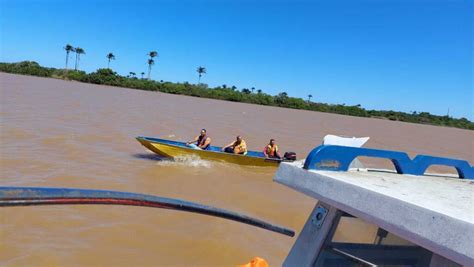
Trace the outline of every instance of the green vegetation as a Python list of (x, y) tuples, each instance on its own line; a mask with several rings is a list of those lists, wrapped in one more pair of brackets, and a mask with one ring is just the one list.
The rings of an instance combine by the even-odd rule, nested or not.
[[(274, 106), (339, 114), (362, 117), (369, 117), (416, 123), (453, 127), (474, 130), (474, 123), (464, 118), (458, 119), (447, 116), (439, 116), (424, 112), (417, 113), (417, 112), (410, 113), (391, 111), (366, 110), (359, 105), (351, 106), (311, 102), (312, 95), (308, 95), (308, 100), (288, 96), (287, 92), (282, 92), (275, 96), (270, 95), (263, 92), (259, 89), (254, 93), (255, 88), (238, 90), (235, 86), (229, 87), (225, 84), (214, 88), (210, 88), (205, 84), (200, 84), (196, 85), (185, 82), (185, 83), (160, 82), (142, 78), (145, 74), (141, 73), (142, 79), (136, 77), (136, 73), (130, 72), (129, 77), (125, 77), (118, 74), (109, 68), (105, 69), (99, 69), (95, 72), (89, 73), (82, 71), (66, 71), (59, 69), (42, 67), (38, 63), (30, 61), (25, 61), (17, 63), (0, 63), (0, 71), (4, 72), (65, 79), (97, 84), (117, 86), (145, 90), (207, 98), (263, 105)], [(107, 57), (110, 60), (115, 58), (111, 52)], [(151, 61), (154, 58), (150, 56)]]

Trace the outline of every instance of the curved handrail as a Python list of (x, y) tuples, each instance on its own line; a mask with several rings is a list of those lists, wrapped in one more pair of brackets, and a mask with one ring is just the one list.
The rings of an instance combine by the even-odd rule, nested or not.
[(460, 178), (474, 179), (474, 167), (470, 166), (468, 162), (464, 160), (423, 155), (418, 155), (412, 161), (409, 157), (408, 154), (404, 152), (364, 148), (330, 145), (322, 145), (313, 149), (308, 156), (304, 164), (305, 169), (340, 171), (348, 171), (350, 165), (353, 160), (360, 156), (390, 159), (395, 167), (397, 173), (402, 174), (423, 175), (428, 167), (432, 165), (440, 165), (454, 167), (457, 171)]
[(96, 204), (119, 205), (125, 205), (151, 207), (184, 211), (202, 214), (222, 218), (239, 222), (254, 226), (285, 235), (293, 237), (295, 233), (290, 229), (268, 223), (264, 221), (234, 212), (214, 207), (177, 199), (167, 198), (150, 195), (114, 191), (79, 189), (61, 188), (14, 187), (0, 187), (0, 207), (13, 206), (48, 205), (75, 204)]

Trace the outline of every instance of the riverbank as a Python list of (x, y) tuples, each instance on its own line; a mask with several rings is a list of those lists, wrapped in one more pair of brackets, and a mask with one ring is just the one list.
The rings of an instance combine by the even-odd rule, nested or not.
[(454, 118), (447, 116), (441, 116), (433, 115), (427, 112), (417, 112), (409, 113), (394, 111), (366, 110), (359, 105), (354, 106), (338, 105), (306, 101), (300, 98), (291, 97), (285, 91), (279, 94), (274, 96), (262, 92), (264, 91), (245, 88), (238, 90), (235, 86), (229, 87), (226, 85), (210, 88), (205, 84), (176, 83), (160, 81), (147, 80), (129, 76), (125, 77), (119, 75), (111, 69), (99, 69), (95, 72), (89, 73), (82, 71), (67, 70), (52, 68), (41, 67), (38, 63), (29, 61), (25, 61), (17, 63), (0, 63), (0, 72), (12, 73), (79, 81), (81, 82), (121, 87), (174, 94), (184, 95), (237, 102), (304, 110), (338, 114), (352, 116), (373, 118), (432, 125), (451, 127), (474, 130), (474, 123), (464, 118)]

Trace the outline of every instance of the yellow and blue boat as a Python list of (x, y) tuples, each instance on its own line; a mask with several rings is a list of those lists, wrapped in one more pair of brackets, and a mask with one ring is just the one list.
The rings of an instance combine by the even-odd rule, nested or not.
[(173, 158), (185, 156), (197, 156), (201, 159), (227, 162), (241, 165), (269, 167), (277, 167), (282, 160), (278, 159), (269, 159), (264, 156), (263, 152), (249, 151), (244, 155), (221, 152), (221, 147), (213, 146), (206, 150), (198, 150), (187, 146), (185, 142), (183, 142), (140, 136), (135, 138), (144, 146), (153, 152), (161, 156), (169, 158)]

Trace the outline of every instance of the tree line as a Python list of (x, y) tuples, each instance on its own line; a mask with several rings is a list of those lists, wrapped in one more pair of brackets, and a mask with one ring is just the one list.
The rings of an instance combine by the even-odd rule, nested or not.
[[(81, 54), (85, 54), (85, 50), (79, 47), (75, 47), (69, 44), (68, 44), (63, 48), (66, 52), (65, 70), (68, 71), (68, 65), (69, 57), (70, 53), (76, 53), (75, 63), (75, 67), (74, 70), (77, 71), (79, 67), (80, 56)], [(158, 57), (158, 52), (156, 51), (151, 51), (147, 54), (149, 57), (147, 61), (148, 67), (148, 80), (152, 79), (151, 78), (151, 73), (152, 67), (155, 63), (154, 57)], [(111, 61), (116, 59), (115, 55), (111, 52), (110, 52), (106, 55), (107, 61), (107, 68), (110, 69), (110, 65)], [(131, 72), (129, 74), (134, 76), (137, 73)], [(199, 74), (199, 79), (201, 78), (201, 74), (198, 70)], [(141, 73), (143, 79), (144, 72)], [(205, 74), (205, 69), (204, 72)]]
[[(142, 78), (136, 77), (136, 73), (130, 72), (129, 76), (121, 76), (109, 68), (99, 69), (90, 73), (78, 70), (71, 70), (66, 72), (62, 69), (42, 67), (38, 63), (31, 61), (24, 61), (17, 63), (0, 63), (0, 71), (4, 72), (72, 80), (88, 83), (107, 85), (167, 93), (247, 103), (323, 112), (362, 117), (376, 118), (415, 123), (428, 124), (474, 130), (474, 123), (465, 118), (454, 118), (447, 115), (445, 116), (434, 115), (427, 112), (413, 112), (409, 113), (389, 110), (367, 110), (359, 105), (352, 105), (319, 103), (311, 101), (312, 95), (308, 95), (308, 100), (289, 96), (286, 92), (282, 92), (276, 95), (271, 95), (263, 92), (262, 90), (253, 88), (245, 88), (238, 90), (236, 86), (229, 86), (225, 84), (210, 89), (207, 84), (200, 83), (201, 76), (206, 73), (205, 67), (198, 67), (197, 71), (199, 75), (199, 79), (197, 84), (192, 84), (187, 82), (181, 83), (166, 82), (162, 80), (158, 81), (143, 78), (144, 72), (142, 72)], [(149, 60), (155, 58), (149, 55)], [(106, 57), (111, 60), (112, 57)]]
[[(70, 53), (76, 53), (75, 61), (75, 65), (74, 69), (75, 71), (79, 70), (79, 63), (81, 54), (85, 54), (85, 50), (79, 47), (75, 47), (69, 44), (68, 44), (63, 48), (66, 52), (65, 70), (68, 71), (68, 65), (69, 57)], [(147, 59), (148, 71), (147, 79), (150, 80), (151, 78), (151, 73), (152, 67), (155, 63), (155, 58), (159, 56), (157, 51), (151, 51), (147, 55), (150, 57)], [(115, 55), (111, 51), (106, 55), (107, 61), (107, 68), (110, 69), (110, 62), (116, 59)], [(201, 66), (200, 65), (197, 69), (199, 80), (199, 84), (203, 74), (206, 74), (206, 68)], [(134, 72), (129, 72), (129, 77), (135, 77), (136, 73)], [(141, 71), (142, 80), (145, 73)]]

